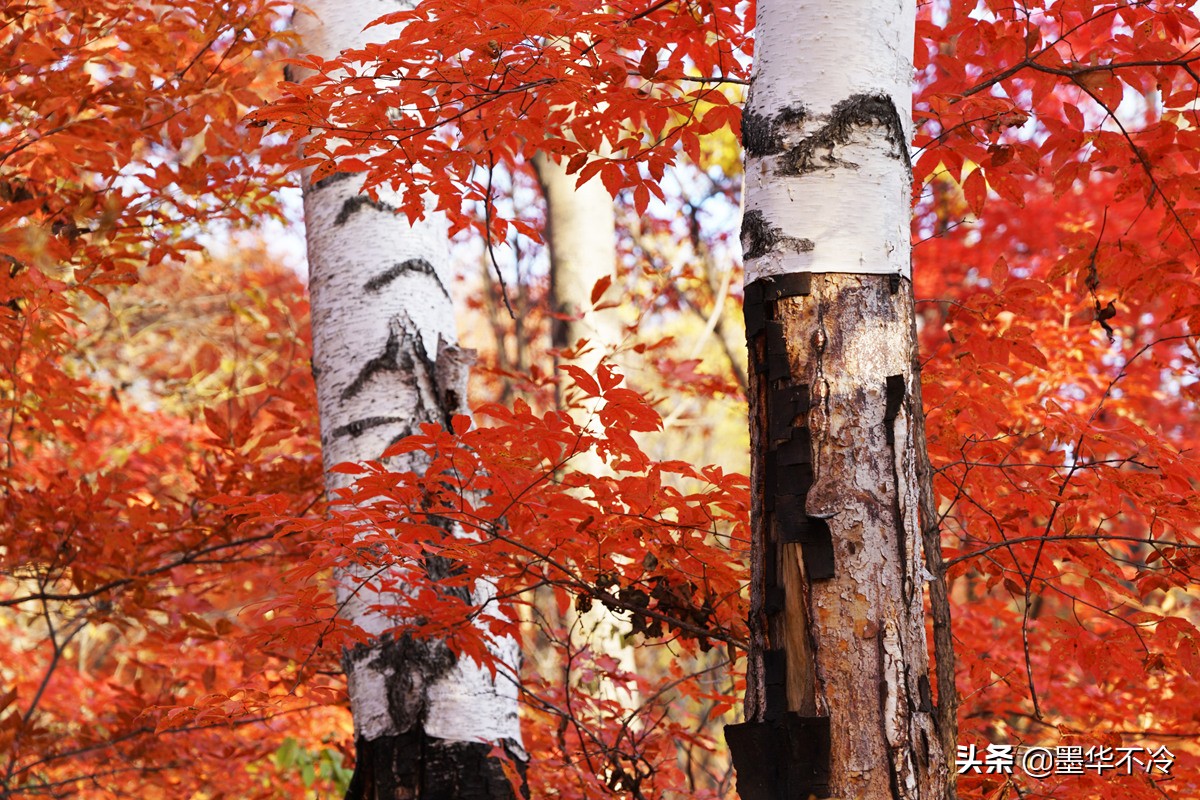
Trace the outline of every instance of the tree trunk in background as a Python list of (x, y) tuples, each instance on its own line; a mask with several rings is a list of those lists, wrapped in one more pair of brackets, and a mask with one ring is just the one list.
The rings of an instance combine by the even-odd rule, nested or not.
[(753, 507), (751, 642), (744, 724), (727, 728), (742, 800), (820, 797), (941, 800), (948, 792), (947, 767), (932, 700), (922, 604), (927, 573), (921, 534), (918, 443), (923, 446), (910, 259), (910, 65), (915, 9), (909, 0), (851, 0), (834, 8), (822, 0), (759, 0), (755, 74), (743, 123), (747, 179), (742, 238), (746, 264), (745, 314), (749, 344)]
[[(553, 312), (565, 318), (551, 320), (551, 344), (558, 350), (574, 347), (580, 339), (588, 340), (590, 349), (572, 362), (593, 375), (602, 358), (611, 354), (624, 338), (624, 329), (617, 309), (594, 310), (591, 298), (593, 287), (604, 278), (616, 279), (616, 224), (612, 198), (598, 178), (576, 188), (577, 175), (567, 175), (565, 168), (539, 151), (532, 161), (546, 204), (546, 237), (550, 263), (550, 293)], [(579, 630), (584, 631), (593, 650), (617, 658), (622, 670), (632, 673), (637, 671), (634, 648), (623, 642), (632, 629), (630, 624), (599, 603), (580, 617)], [(600, 458), (591, 452), (573, 458), (573, 468), (590, 474), (603, 474), (606, 467)], [(618, 691), (614, 697), (627, 709), (633, 709), (637, 697), (626, 691)], [(556, 604), (549, 602), (541, 604), (546, 614), (556, 614)], [(585, 413), (598, 411), (598, 403), (590, 403)]]
[[(378, 203), (359, 193), (360, 177), (337, 173), (315, 184), (304, 181), (314, 352), (326, 484), (331, 496), (352, 479), (328, 470), (338, 463), (377, 459), (389, 445), (432, 421), (448, 428), (451, 415), (463, 412), (471, 353), (458, 349), (454, 310), (448, 288), (450, 278), (447, 235), (440, 216), (412, 227), (382, 198)], [(373, 800), (420, 798), (507, 800), (514, 795), (499, 760), (490, 754), (496, 743), (521, 756), (515, 676), (519, 654), (514, 640), (499, 643), (499, 658), (513, 670), (494, 679), (470, 661), (458, 661), (442, 642), (380, 636), (397, 622), (369, 608), (388, 598), (355, 589), (365, 576), (345, 572), (338, 576), (338, 598), (344, 615), (377, 639), (343, 655), (356, 734), (357, 766), (346, 798)], [(328, 58), (368, 40), (362, 29), (379, 15), (405, 7), (399, 1), (349, 4), (318, 0), (308, 5), (317, 17), (302, 12), (295, 18), (305, 51)], [(385, 29), (373, 28), (368, 34), (376, 40), (388, 35)]]
[(547, 225), (546, 236), (550, 259), (550, 282), (553, 311), (568, 318), (552, 321), (551, 336), (553, 346), (560, 349), (572, 346), (582, 337), (592, 342), (593, 351), (574, 362), (592, 373), (602, 355), (620, 343), (625, 335), (616, 309), (597, 311), (591, 309), (591, 293), (596, 282), (606, 277), (615, 279), (616, 265), (615, 217), (612, 199), (599, 180), (592, 180), (576, 189), (577, 176), (567, 174), (565, 168), (539, 152), (532, 161), (547, 205)]

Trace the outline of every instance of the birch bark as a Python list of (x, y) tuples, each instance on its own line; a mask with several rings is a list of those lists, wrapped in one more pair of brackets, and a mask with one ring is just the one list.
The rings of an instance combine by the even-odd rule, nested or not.
[(747, 200), (741, 233), (746, 266), (746, 319), (749, 347), (753, 506), (751, 645), (744, 725), (727, 728), (742, 800), (809, 797), (928, 799), (948, 796), (947, 766), (932, 703), (922, 604), (928, 571), (921, 536), (918, 446), (923, 440), (910, 264), (910, 213), (911, 54), (915, 9), (910, 0), (852, 0), (834, 5), (818, 0), (758, 0), (755, 74), (743, 122)]
[[(457, 346), (446, 228), (439, 214), (413, 226), (394, 213), (400, 199), (382, 194), (377, 202), (360, 193), (361, 178), (342, 173), (314, 183), (304, 176), (304, 203), (308, 248), (314, 351), (313, 368), (317, 386), (326, 484), (332, 496), (352, 479), (329, 469), (338, 463), (377, 459), (389, 445), (432, 421), (448, 427), (451, 415), (463, 412), (471, 353)], [(521, 758), (516, 677), (519, 649), (513, 639), (496, 642), (496, 656), (510, 667), (494, 679), (470, 661), (456, 659), (443, 643), (384, 635), (397, 621), (371, 608), (389, 599), (361, 586), (365, 576), (347, 570), (337, 576), (337, 594), (345, 615), (376, 639), (343, 655), (357, 740), (357, 765), (347, 798), (512, 798), (512, 789), (492, 751), (499, 744)], [(387, 28), (362, 29), (376, 17), (407, 6), (401, 1), (350, 4), (316, 0), (295, 21), (306, 51), (326, 58), (388, 35)], [(478, 586), (476, 600), (489, 599), (489, 586)]]

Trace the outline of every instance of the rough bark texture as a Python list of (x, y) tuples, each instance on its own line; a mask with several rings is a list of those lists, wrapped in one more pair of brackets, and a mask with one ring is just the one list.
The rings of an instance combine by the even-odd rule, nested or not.
[[(938, 798), (946, 770), (932, 707), (922, 610), (926, 573), (920, 536), (917, 474), (914, 353), (911, 292), (907, 280), (876, 275), (816, 274), (791, 281), (767, 280), (747, 297), (751, 342), (752, 481), (756, 489), (751, 651), (746, 710), (747, 720), (772, 726), (828, 723), (828, 767), (781, 781), (790, 790), (771, 797), (917, 798)], [(751, 308), (763, 288), (760, 320)], [(820, 744), (820, 735), (804, 734), (811, 747)], [(744, 779), (742, 763), (738, 763), (739, 787)]]
[[(916, 407), (917, 419), (915, 446), (918, 460), (918, 478), (920, 489), (920, 515), (927, 570), (929, 574), (929, 598), (935, 645), (938, 725), (946, 765), (954, 766), (956, 757), (958, 699), (955, 678), (955, 656), (951, 623), (949, 595), (942, 552), (938, 510), (933, 490), (933, 469), (928, 455), (923, 409)], [(946, 797), (950, 800), (956, 799), (957, 770), (949, 769)], [(913, 365), (919, 381), (919, 361)]]
[(727, 728), (742, 800), (779, 800), (810, 797), (935, 800), (950, 796), (946, 753), (932, 700), (923, 607), (927, 571), (921, 513), (929, 513), (927, 462), (917, 448), (924, 445), (909, 257), (909, 198), (910, 62), (914, 8), (907, 1), (849, 0), (835, 10), (813, 0), (759, 0), (755, 75), (743, 124), (747, 179), (742, 241), (746, 263), (746, 320), (749, 349), (753, 503), (751, 634), (745, 724)]
[[(447, 287), (450, 276), (445, 224), (437, 215), (413, 227), (394, 213), (395, 198), (384, 196), (375, 201), (359, 193), (362, 178), (338, 173), (315, 184), (305, 180), (304, 197), (309, 259), (314, 351), (313, 370), (316, 379), (327, 487), (333, 497), (351, 478), (328, 470), (340, 462), (377, 459), (389, 445), (431, 421), (448, 427), (451, 416), (464, 410), (466, 380), (472, 354), (457, 347), (454, 310)], [(358, 753), (356, 771), (347, 797), (356, 800), (450, 797), (508, 800), (514, 796), (499, 760), (490, 754), (495, 743), (520, 756), (515, 676), (519, 654), (514, 640), (497, 641), (495, 656), (510, 667), (494, 678), (471, 662), (457, 660), (442, 642), (394, 638), (385, 632), (402, 621), (372, 608), (396, 600), (363, 585), (365, 575), (349, 568), (336, 576), (341, 613), (377, 639), (344, 654)], [(309, 3), (314, 15), (300, 14), (295, 22), (308, 51), (328, 58), (343, 49), (365, 44), (363, 29), (374, 18), (405, 5), (393, 0), (368, 4)], [(410, 565), (391, 577), (401, 584), (437, 578), (442, 564)], [(475, 600), (486, 604), (494, 594), (488, 584), (476, 586)], [(386, 36), (388, 32), (375, 27), (369, 36)], [(407, 461), (394, 466), (407, 469), (417, 466)]]

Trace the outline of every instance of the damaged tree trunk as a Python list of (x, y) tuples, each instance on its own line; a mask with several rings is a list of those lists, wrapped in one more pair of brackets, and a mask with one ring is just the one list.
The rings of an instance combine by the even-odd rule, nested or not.
[[(332, 498), (353, 479), (329, 470), (339, 463), (378, 459), (387, 447), (430, 421), (449, 428), (452, 415), (464, 412), (467, 374), (472, 354), (457, 347), (446, 228), (439, 214), (412, 226), (394, 212), (400, 201), (381, 192), (379, 201), (360, 194), (361, 176), (342, 173), (312, 184), (305, 175), (304, 196), (316, 381), (327, 488)], [(517, 644), (512, 638), (495, 642), (497, 661), (510, 667), (494, 677), (470, 661), (457, 659), (444, 643), (388, 635), (401, 620), (372, 607), (397, 604), (395, 597), (370, 588), (369, 576), (348, 568), (336, 577), (341, 614), (375, 638), (343, 655), (356, 735), (356, 766), (346, 800), (452, 799), (511, 800), (515, 795), (494, 748), (498, 745), (521, 759), (516, 686)], [(367, 42), (364, 26), (382, 14), (405, 7), (404, 3), (347, 4), (315, 1), (295, 21), (306, 51), (326, 58)], [(437, 579), (439, 565), (430, 561), (386, 577), (390, 583)], [(490, 602), (489, 586), (477, 586), (475, 602)], [(378, 26), (368, 33), (375, 39), (389, 34)], [(397, 469), (413, 469), (410, 462), (393, 464)]]
[(910, 59), (915, 8), (908, 3), (853, 0), (833, 13), (817, 0), (759, 0), (755, 72), (743, 126), (747, 179), (742, 238), (746, 267), (745, 312), (749, 347), (753, 506), (751, 639), (744, 724), (726, 728), (742, 800), (789, 800), (816, 797), (933, 800), (949, 796), (948, 769), (932, 702), (923, 608), (927, 571), (922, 540), (918, 448), (924, 446), (910, 266)]

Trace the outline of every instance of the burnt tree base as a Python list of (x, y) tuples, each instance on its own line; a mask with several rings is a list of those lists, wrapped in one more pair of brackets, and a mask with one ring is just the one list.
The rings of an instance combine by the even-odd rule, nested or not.
[(359, 737), (356, 742), (356, 766), (344, 800), (515, 800), (529, 797), (524, 781), (525, 764), (519, 759), (512, 760), (521, 784), (520, 794), (516, 793), (505, 772), (502, 760), (492, 755), (493, 746), (483, 743), (451, 741), (431, 737), (418, 730), (399, 735), (383, 736), (370, 740)]

